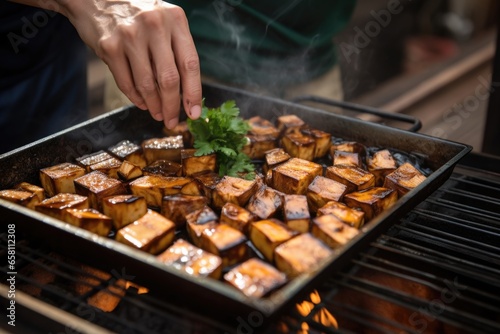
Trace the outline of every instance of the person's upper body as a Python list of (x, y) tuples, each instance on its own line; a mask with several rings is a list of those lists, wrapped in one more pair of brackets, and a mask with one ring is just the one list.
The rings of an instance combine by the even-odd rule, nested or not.
[(200, 59), (202, 73), (224, 82), (240, 84), (246, 86), (284, 86), (306, 82), (323, 74), (337, 62), (336, 49), (332, 38), (347, 25), (357, 2), (352, 0), (329, 0), (288, 1), (272, 0), (265, 1), (251, 0), (210, 1), (198, 0), (173, 0), (185, 10)]

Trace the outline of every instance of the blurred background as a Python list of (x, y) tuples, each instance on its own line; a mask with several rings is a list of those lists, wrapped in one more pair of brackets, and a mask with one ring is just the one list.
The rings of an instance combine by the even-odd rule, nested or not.
[[(419, 1), (403, 0), (358, 0), (354, 14), (348, 26), (335, 39), (338, 46), (344, 94), (344, 100), (379, 108), (385, 111), (412, 115), (422, 120), (423, 126), (419, 132), (472, 145), (476, 151), (481, 151), (483, 133), (492, 69), (492, 62), (496, 46), (496, 17), (498, 1), (490, 0), (423, 0)], [(88, 85), (92, 117), (108, 111), (104, 104), (104, 95), (106, 66), (89, 51), (88, 64)], [(391, 4), (399, 3), (399, 13), (388, 16), (383, 15)]]

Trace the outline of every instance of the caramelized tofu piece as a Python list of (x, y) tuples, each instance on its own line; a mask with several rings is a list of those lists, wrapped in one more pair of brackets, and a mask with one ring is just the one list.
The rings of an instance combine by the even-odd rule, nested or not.
[(311, 211), (316, 212), (320, 207), (324, 206), (327, 202), (332, 201), (341, 201), (344, 196), (347, 192), (347, 188), (346, 185), (326, 177), (321, 176), (317, 176), (309, 186), (307, 190), (307, 196), (309, 207)]
[(352, 141), (343, 141), (341, 142), (337, 142), (333, 144), (330, 150), (331, 150), (331, 156), (333, 157), (335, 151), (340, 151), (361, 154), (359, 155), (364, 156), (366, 152), (366, 149), (364, 145), (360, 143)]
[(285, 273), (289, 278), (293, 278), (301, 274), (313, 272), (322, 263), (333, 254), (333, 251), (321, 241), (313, 236), (309, 233), (303, 233), (287, 241), (276, 247), (274, 256), (277, 269)]
[(364, 219), (365, 215), (363, 211), (354, 209), (349, 207), (343, 203), (332, 201), (326, 204), (317, 211), (317, 216), (320, 216), (330, 214), (335, 216), (345, 223), (353, 227), (358, 229), (362, 227), (364, 223)]
[(205, 229), (201, 235), (200, 244), (200, 248), (201, 248), (211, 253), (221, 257), (222, 261), (222, 267), (224, 268), (235, 264), (245, 260), (248, 256), (248, 247), (246, 244), (247, 239), (245, 235), (239, 231), (225, 224), (216, 224), (213, 229)]
[(333, 215), (324, 215), (314, 218), (312, 221), (312, 226), (311, 231), (312, 235), (316, 237), (322, 241), (332, 249), (342, 246), (356, 236), (359, 232), (359, 230), (346, 224), (339, 219)]
[(114, 226), (117, 230), (133, 222), (143, 216), (147, 211), (147, 204), (145, 198), (141, 196), (137, 196), (129, 194), (124, 195), (117, 195), (104, 198), (102, 202), (103, 213), (111, 218)]
[(141, 146), (134, 143), (128, 140), (123, 140), (115, 145), (110, 147), (108, 150), (112, 155), (121, 160), (128, 161), (142, 168), (146, 166), (146, 161), (144, 156), (142, 150)]
[(344, 201), (349, 207), (361, 209), (365, 214), (365, 219), (367, 222), (393, 205), (398, 200), (397, 192), (387, 188), (379, 187), (375, 187), (368, 189), (356, 192), (345, 195)]
[(286, 194), (306, 194), (309, 184), (313, 181), (316, 176), (322, 175), (323, 167), (319, 164), (305, 160), (296, 158), (293, 158), (278, 166), (272, 170), (273, 188)]
[(347, 189), (346, 192), (348, 193), (365, 189), (375, 186), (375, 179), (374, 175), (358, 167), (346, 165), (336, 165), (327, 167), (325, 173), (325, 177), (336, 181), (346, 185)]
[(216, 155), (212, 154), (200, 156), (195, 156), (196, 149), (181, 149), (181, 155), (182, 175), (187, 176), (191, 176), (195, 174), (202, 173), (215, 172), (216, 168)]
[(303, 233), (308, 232), (310, 227), (310, 213), (308, 204), (307, 200), (307, 196), (303, 195), (285, 195), (283, 203), (283, 219), (287, 226), (296, 231)]
[(63, 216), (63, 220), (68, 223), (77, 227), (79, 227), (94, 233), (101, 236), (108, 236), (112, 226), (112, 219), (96, 210), (91, 208), (87, 209), (68, 209), (64, 211)]
[(249, 233), (248, 232), (248, 228), (250, 223), (256, 220), (256, 216), (244, 208), (232, 203), (226, 203), (221, 210), (220, 219), (220, 223), (228, 225), (240, 231), (245, 234)]
[(218, 223), (219, 218), (215, 212), (209, 207), (205, 206), (204, 208), (190, 213), (186, 216), (186, 226), (188, 234), (191, 240), (196, 246), (200, 247), (201, 243), (201, 236), (205, 230), (213, 230)]
[(266, 186), (262, 186), (250, 199), (246, 208), (249, 211), (260, 219), (266, 219), (274, 217), (281, 212), (282, 206), (282, 195), (272, 188)]
[(253, 222), (249, 228), (249, 237), (253, 244), (271, 264), (274, 260), (274, 249), (279, 245), (297, 235), (299, 233), (293, 230), (282, 222), (276, 219), (269, 219)]
[(142, 141), (142, 147), (145, 159), (147, 164), (150, 164), (157, 160), (166, 160), (176, 162), (180, 162), (181, 158), (181, 151), (184, 147), (183, 140), (182, 136), (178, 135), (179, 136), (172, 136), (160, 138), (153, 138)]
[(289, 115), (283, 115), (278, 117), (277, 122), (277, 127), (280, 133), (284, 133), (287, 129), (300, 127), (306, 124), (305, 123), (301, 118), (300, 119), (297, 115), (291, 114), (287, 114)]
[(333, 164), (334, 166), (341, 165), (358, 167), (362, 166), (360, 157), (358, 153), (354, 153), (341, 151), (335, 151), (333, 155)]
[(89, 201), (87, 197), (75, 194), (65, 193), (60, 193), (52, 197), (46, 199), (40, 203), (35, 206), (35, 210), (42, 213), (50, 216), (60, 220), (64, 220), (63, 214), (65, 210), (70, 209), (85, 209), (89, 208)]
[(387, 175), (384, 183), (384, 187), (388, 188), (393, 189), (401, 196), (405, 195), (408, 192), (423, 182), (426, 178), (423, 174), (412, 165), (407, 162), (398, 167), (395, 171)]
[(218, 173), (212, 172), (214, 173), (209, 173), (197, 175), (194, 175), (193, 178), (197, 183), (201, 193), (201, 195), (205, 196), (208, 200), (208, 204), (211, 205), (213, 198), (213, 193), (215, 189), (217, 184), (219, 183), (222, 178)]
[(221, 181), (217, 184), (213, 193), (213, 204), (217, 209), (221, 209), (226, 203), (233, 203), (243, 207), (246, 205), (251, 196), (253, 196), (257, 189), (258, 183), (254, 180), (246, 180), (239, 178), (228, 176), (224, 176)]
[(186, 222), (186, 217), (189, 213), (203, 208), (207, 205), (207, 201), (206, 197), (202, 196), (196, 196), (177, 194), (178, 195), (165, 196), (162, 201), (161, 210), (161, 214), (175, 223), (177, 228), (180, 228), (184, 226)]
[(293, 157), (311, 161), (315, 158), (315, 151), (316, 143), (314, 139), (310, 136), (305, 134), (298, 128), (293, 128), (286, 131), (281, 139), (281, 144), (285, 151)]
[(372, 157), (367, 157), (367, 167), (368, 171), (372, 173), (375, 177), (375, 186), (382, 186), (384, 182), (385, 176), (394, 171), (397, 167), (396, 162), (390, 151), (386, 149), (387, 150), (383, 150), (375, 152)]
[(252, 159), (263, 159), (267, 151), (274, 149), (278, 147), (278, 138), (272, 135), (252, 135), (250, 134), (246, 136), (247, 140), (247, 144), (243, 148), (243, 152), (247, 155)]
[(131, 193), (137, 196), (143, 196), (146, 200), (148, 206), (160, 208), (162, 203), (162, 200), (164, 196), (179, 194), (187, 194), (185, 187), (189, 186), (193, 181), (192, 179), (183, 177), (173, 177), (151, 176), (144, 176), (130, 182), (129, 186)]
[(260, 298), (286, 283), (286, 275), (282, 273), (272, 266), (257, 258), (251, 258), (232, 269), (224, 275), (224, 280), (249, 297)]
[(75, 179), (75, 189), (77, 194), (87, 196), (91, 207), (100, 211), (102, 211), (102, 200), (106, 197), (116, 195), (126, 194), (127, 192), (124, 184), (118, 180), (110, 177), (103, 173), (98, 171), (95, 171)]
[(63, 163), (57, 165), (41, 169), (39, 174), (42, 187), (44, 188), (46, 193), (49, 198), (59, 193), (75, 193), (75, 189), (74, 180), (79, 177), (85, 175), (85, 168), (69, 163)]
[(167, 265), (175, 268), (192, 276), (199, 277), (210, 277), (216, 279), (220, 279), (222, 272), (222, 260), (220, 257), (205, 251), (191, 244), (187, 241), (183, 239), (178, 239), (166, 250), (157, 256), (157, 259), (161, 262)]
[(92, 165), (89, 167), (90, 171), (99, 171), (113, 178), (118, 179), (118, 171), (119, 171), (122, 164), (122, 161), (113, 157), (111, 158), (103, 161)]
[(180, 121), (173, 129), (169, 129), (165, 127), (163, 127), (163, 133), (167, 136), (182, 136), (184, 145), (184, 147), (192, 147), (194, 142), (194, 140), (192, 134), (189, 130), (189, 129), (188, 125), (186, 121)]
[(44, 200), (45, 198), (45, 191), (43, 188), (33, 184), (31, 184), (27, 182), (22, 182), (18, 184), (13, 188), (15, 189), (29, 192), (34, 194), (39, 198), (40, 202)]
[(128, 181), (135, 179), (142, 176), (143, 174), (142, 170), (139, 166), (132, 163), (126, 160), (124, 160), (120, 166), (120, 167), (117, 173), (118, 177), (123, 180)]
[(144, 175), (151, 176), (178, 177), (182, 176), (182, 165), (179, 163), (166, 160), (156, 160), (156, 161), (143, 168), (142, 171)]
[(93, 165), (107, 160), (113, 158), (113, 156), (109, 154), (109, 153), (102, 150), (95, 152), (83, 156), (78, 158), (76, 158), (78, 165), (84, 168), (85, 168), (86, 172), (91, 172), (91, 171), (90, 167)]
[(270, 170), (279, 165), (287, 161), (292, 157), (281, 148), (276, 148), (274, 149), (270, 150), (265, 153), (263, 168), (263, 172), (266, 173)]
[(22, 190), (12, 189), (6, 190), (0, 190), (0, 198), (9, 201), (26, 207), (32, 209), (34, 209), (36, 205), (41, 202), (40, 198), (34, 193)]
[(306, 135), (312, 138), (315, 142), (314, 159), (320, 158), (328, 154), (332, 145), (331, 138), (332, 138), (331, 134), (320, 130), (304, 126), (301, 128), (301, 132)]
[(250, 127), (249, 134), (254, 135), (268, 135), (274, 137), (276, 140), (279, 136), (279, 130), (269, 121), (259, 116), (256, 116), (252, 117), (247, 120), (248, 124)]
[(147, 213), (137, 220), (130, 224), (118, 230), (116, 236), (116, 240), (124, 244), (134, 247), (152, 254), (157, 254), (165, 250), (173, 241), (175, 233), (175, 225), (173, 222), (154, 211), (148, 209)]

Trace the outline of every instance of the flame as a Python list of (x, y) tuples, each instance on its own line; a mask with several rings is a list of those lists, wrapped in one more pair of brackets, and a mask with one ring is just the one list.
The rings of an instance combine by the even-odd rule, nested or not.
[[(301, 316), (306, 317), (315, 309), (316, 305), (320, 305), (321, 299), (319, 292), (315, 289), (309, 296), (309, 300), (305, 300), (301, 302), (296, 304), (296, 308)], [(320, 306), (319, 310), (316, 312), (312, 318), (312, 320), (324, 326), (333, 328), (338, 329), (338, 323), (335, 317), (329, 312), (327, 308)], [(309, 334), (309, 325), (305, 322), (301, 323), (301, 328), (297, 333), (304, 334)]]
[(129, 289), (131, 287), (135, 288), (137, 290), (137, 294), (145, 294), (149, 293), (149, 289), (145, 287), (141, 286), (138, 285), (129, 281), (126, 281), (125, 285), (125, 289)]

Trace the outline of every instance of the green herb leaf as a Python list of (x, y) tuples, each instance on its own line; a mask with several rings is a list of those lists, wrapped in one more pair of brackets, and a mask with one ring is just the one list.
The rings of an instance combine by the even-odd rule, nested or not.
[(254, 178), (254, 173), (255, 167), (248, 156), (241, 152), (246, 143), (246, 135), (250, 128), (247, 122), (239, 117), (240, 110), (236, 105), (235, 101), (230, 100), (225, 102), (219, 108), (210, 108), (206, 107), (203, 100), (202, 111), (200, 118), (196, 120), (188, 119), (188, 127), (194, 138), (194, 146), (197, 150), (195, 155), (200, 156), (215, 153), (217, 157), (217, 161), (219, 169), (219, 175), (238, 176), (245, 172), (248, 178)]

